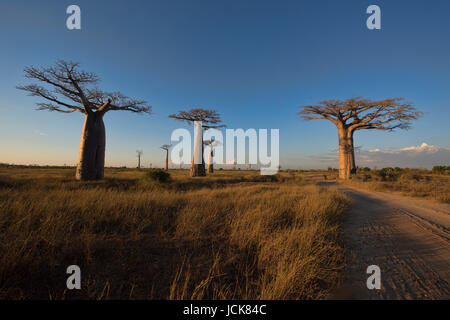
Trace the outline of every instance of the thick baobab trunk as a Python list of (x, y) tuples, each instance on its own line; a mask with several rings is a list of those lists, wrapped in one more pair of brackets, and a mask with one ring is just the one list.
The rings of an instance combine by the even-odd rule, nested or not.
[(97, 180), (105, 178), (104, 177), (105, 147), (106, 142), (105, 129), (103, 119), (104, 112), (93, 112), (86, 115), (81, 137), (79, 155), (76, 173), (76, 180)]
[(339, 178), (341, 179), (348, 180), (350, 177), (350, 166), (349, 162), (350, 156), (349, 158), (350, 151), (348, 139), (348, 135), (347, 128), (346, 128), (342, 126), (338, 126), (339, 144)]
[[(191, 166), (190, 171), (192, 177), (199, 176), (206, 176), (205, 165), (204, 161), (202, 158), (202, 163), (198, 164), (194, 163), (194, 156), (193, 159)], [(203, 151), (203, 146), (202, 149)]]
[(206, 176), (205, 165), (203, 155), (203, 135), (201, 122), (195, 122), (195, 134), (194, 149), (191, 166), (190, 173), (192, 177), (199, 176)]
[(213, 165), (213, 147), (214, 146), (210, 145), (210, 149), (208, 161), (208, 173), (212, 173), (214, 172)]
[(348, 143), (348, 150), (349, 148), (348, 157), (348, 161), (350, 168), (349, 167), (350, 173), (351, 175), (356, 174), (356, 170), (355, 155), (354, 144), (353, 133), (354, 132), (350, 131), (347, 133), (348, 137), (347, 139)]
[(166, 171), (168, 171), (168, 150), (166, 150), (165, 166), (164, 169)]

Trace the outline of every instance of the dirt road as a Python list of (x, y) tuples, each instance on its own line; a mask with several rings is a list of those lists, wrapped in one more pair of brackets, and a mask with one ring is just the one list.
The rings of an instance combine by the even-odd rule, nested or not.
[[(348, 265), (346, 279), (343, 286), (330, 298), (339, 299), (450, 299), (450, 205), (436, 203), (431, 201), (378, 192), (361, 190), (337, 185), (337, 187), (351, 198), (354, 204), (344, 225), (344, 230), (348, 248)], [(366, 284), (367, 278), (371, 275), (366, 273), (366, 268), (371, 265), (378, 265), (381, 270), (381, 290), (368, 290)]]

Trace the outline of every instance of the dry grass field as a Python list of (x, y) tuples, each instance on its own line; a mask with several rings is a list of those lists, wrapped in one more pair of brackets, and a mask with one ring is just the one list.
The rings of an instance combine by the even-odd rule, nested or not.
[[(31, 168), (0, 168), (0, 298), (25, 299), (35, 298), (46, 299), (324, 299), (340, 282), (345, 262), (340, 226), (343, 216), (350, 204), (349, 200), (335, 189), (319, 187), (297, 172), (283, 172), (275, 177), (261, 177), (258, 171), (219, 171), (205, 178), (189, 178), (188, 171), (170, 170), (171, 178), (169, 182), (158, 182), (144, 178), (146, 170), (118, 169), (107, 169), (105, 181), (75, 182), (73, 169)], [(66, 267), (73, 264), (81, 267), (82, 290), (66, 290)]]
[(428, 171), (416, 169), (385, 170), (375, 170), (371, 172), (364, 173), (360, 172), (353, 179), (341, 182), (343, 184), (374, 191), (395, 192), (403, 195), (433, 200), (444, 203), (450, 203), (450, 175), (446, 174), (434, 174)]

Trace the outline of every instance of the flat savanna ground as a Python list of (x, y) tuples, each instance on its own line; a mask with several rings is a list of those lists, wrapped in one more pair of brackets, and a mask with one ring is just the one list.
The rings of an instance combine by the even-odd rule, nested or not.
[[(171, 178), (168, 182), (156, 182), (147, 177), (145, 169), (107, 169), (104, 181), (76, 182), (73, 169), (0, 167), (0, 298), (7, 299), (257, 299), (314, 299), (337, 298), (372, 299), (448, 299), (450, 295), (450, 203), (450, 177), (419, 170), (411, 170), (364, 173), (345, 183), (335, 183), (336, 172), (310, 172), (284, 171), (275, 176), (260, 176), (259, 171), (218, 171), (206, 177), (190, 178), (188, 170), (170, 170)], [(366, 267), (373, 264), (378, 265), (382, 273), (382, 290), (368, 290), (366, 286)], [(80, 266), (82, 275), (81, 290), (66, 290), (66, 267), (74, 264)]]
[[(74, 182), (74, 169), (30, 168), (4, 168), (0, 169), (0, 299), (67, 299), (74, 298), (97, 299), (323, 299), (341, 283), (345, 259), (343, 237), (340, 227), (345, 213), (351, 204), (348, 198), (334, 188), (318, 186), (300, 172), (283, 172), (275, 177), (261, 177), (258, 171), (217, 171), (208, 177), (190, 178), (187, 170), (171, 170), (171, 182), (160, 183), (144, 178), (145, 170), (119, 169), (107, 169), (104, 181), (88, 182)], [(81, 290), (66, 290), (66, 267), (76, 264), (81, 268)]]

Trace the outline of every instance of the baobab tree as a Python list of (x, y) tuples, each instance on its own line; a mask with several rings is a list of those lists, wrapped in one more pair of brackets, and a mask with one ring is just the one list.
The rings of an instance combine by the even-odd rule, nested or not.
[[(200, 130), (199, 134), (201, 141), (195, 141), (194, 149), (190, 171), (192, 176), (206, 176), (205, 165), (203, 155), (203, 136), (202, 129), (208, 130), (214, 128), (221, 128), (225, 126), (220, 124), (221, 120), (219, 115), (216, 110), (208, 110), (199, 108), (195, 108), (188, 111), (179, 111), (178, 113), (169, 115), (169, 117), (180, 121), (186, 122), (191, 124), (197, 122), (201, 122), (201, 127), (196, 130)], [(201, 163), (195, 163), (195, 158), (196, 148), (201, 148)]]
[(166, 151), (165, 164), (164, 170), (167, 171), (168, 171), (168, 152), (171, 146), (172, 145), (165, 144), (160, 147), (160, 148)]
[(129, 98), (119, 92), (105, 92), (95, 87), (100, 79), (93, 73), (84, 71), (79, 69), (79, 63), (59, 60), (53, 67), (26, 67), (24, 70), (26, 78), (37, 80), (43, 85), (35, 84), (17, 86), (18, 89), (26, 91), (32, 96), (40, 97), (48, 101), (37, 103), (38, 109), (66, 113), (81, 112), (85, 118), (81, 137), (78, 162), (76, 172), (76, 180), (92, 180), (103, 179), (104, 175), (105, 149), (106, 142), (104, 121), (103, 120), (105, 113), (109, 111), (128, 111), (136, 113), (151, 113), (151, 107), (146, 105), (146, 101)]
[(413, 107), (411, 103), (405, 102), (403, 98), (390, 98), (383, 100), (374, 101), (357, 97), (344, 100), (327, 100), (320, 102), (316, 105), (301, 106), (301, 111), (298, 113), (303, 120), (308, 120), (323, 119), (328, 120), (335, 124), (338, 130), (339, 144), (339, 177), (342, 179), (349, 179), (352, 173), (356, 172), (355, 158), (354, 153), (354, 133), (359, 130), (377, 130), (392, 131), (396, 129), (409, 129), (412, 120), (416, 120), (422, 113)]
[(214, 152), (213, 150), (214, 146), (216, 146), (220, 145), (220, 141), (218, 141), (213, 138), (209, 139), (211, 140), (206, 140), (202, 143), (205, 145), (209, 146), (208, 161), (208, 165), (207, 169), (208, 173), (212, 173), (214, 172), (213, 163)]
[(138, 164), (137, 168), (140, 169), (141, 167), (141, 157), (143, 154), (143, 150), (136, 150), (138, 160)]

